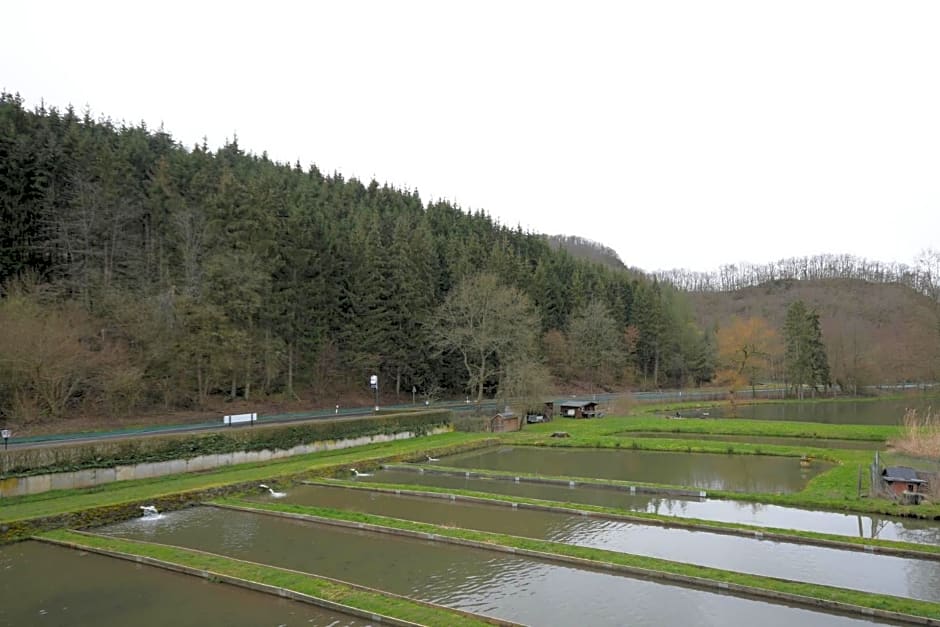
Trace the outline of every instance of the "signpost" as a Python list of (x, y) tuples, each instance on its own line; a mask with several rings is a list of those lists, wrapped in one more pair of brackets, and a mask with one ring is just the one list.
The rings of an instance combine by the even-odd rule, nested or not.
[(11, 430), (7, 429), (2, 429), (0, 432), (0, 437), (2, 437), (4, 444), (4, 450), (7, 450), (8, 446), (8, 441), (12, 434)]
[(370, 376), (370, 387), (373, 389), (375, 398), (375, 411), (377, 412), (379, 411), (378, 392), (378, 376), (374, 374)]

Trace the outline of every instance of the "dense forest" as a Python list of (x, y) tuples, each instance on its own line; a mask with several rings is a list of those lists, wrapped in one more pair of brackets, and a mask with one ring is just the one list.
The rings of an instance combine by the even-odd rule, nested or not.
[[(713, 339), (694, 325), (689, 307), (677, 289), (637, 273), (576, 257), (541, 235), (501, 225), (483, 212), (469, 213), (448, 202), (424, 203), (417, 192), (325, 174), (315, 167), (285, 164), (241, 150), (235, 138), (213, 152), (204, 144), (185, 148), (164, 131), (55, 108), (26, 109), (20, 96), (3, 93), (0, 106), (0, 418), (17, 422), (87, 413), (122, 415), (150, 408), (199, 408), (217, 399), (297, 399), (330, 403), (337, 393), (365, 388), (370, 374), (378, 373), (385, 398), (463, 394), (471, 387), (459, 355), (435, 342), (441, 308), (455, 287), (481, 272), (497, 277), (494, 289), (516, 289), (535, 312), (538, 358), (558, 386), (575, 386), (585, 379), (602, 386), (694, 385), (712, 378)], [(479, 384), (494, 395), (500, 382), (496, 375)], [(585, 312), (605, 326), (603, 334), (593, 333)], [(573, 322), (576, 327), (588, 332), (570, 336)], [(615, 346), (597, 347), (596, 337)]]

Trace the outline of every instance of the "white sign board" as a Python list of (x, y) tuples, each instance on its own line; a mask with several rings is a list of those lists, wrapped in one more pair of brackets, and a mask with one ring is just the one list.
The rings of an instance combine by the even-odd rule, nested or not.
[(378, 386), (378, 379), (377, 375), (371, 375), (370, 378), (370, 387), (375, 388)]
[(252, 423), (257, 420), (257, 413), (247, 413), (249, 414), (230, 415), (224, 416), (223, 423), (227, 425), (235, 424)]
[(0, 431), (0, 438), (7, 439), (9, 439), (12, 435), (12, 434), (11, 430), (7, 429), (3, 429), (1, 430)]

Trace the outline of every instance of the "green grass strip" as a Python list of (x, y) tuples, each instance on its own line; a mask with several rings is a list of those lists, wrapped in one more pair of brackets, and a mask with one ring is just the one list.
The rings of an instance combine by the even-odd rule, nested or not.
[(460, 496), (506, 504), (517, 503), (541, 507), (560, 508), (574, 514), (587, 512), (641, 524), (659, 524), (669, 527), (687, 528), (708, 532), (720, 533), (730, 531), (740, 532), (743, 537), (754, 537), (756, 533), (780, 535), (779, 541), (805, 541), (809, 544), (818, 543), (823, 546), (831, 542), (865, 547), (869, 546), (921, 555), (928, 560), (932, 556), (940, 556), (940, 545), (922, 544), (893, 540), (873, 539), (784, 528), (768, 527), (704, 519), (656, 514), (588, 504), (556, 501), (462, 489), (446, 488), (416, 484), (391, 484), (359, 481), (353, 482), (323, 479), (304, 482), (311, 485), (339, 486), (349, 489), (396, 491)]
[(798, 596), (907, 615), (940, 620), (940, 604), (885, 595), (873, 594), (840, 588), (754, 575), (630, 554), (495, 533), (440, 526), (374, 515), (323, 508), (285, 504), (260, 504), (234, 499), (222, 499), (217, 503), (246, 509), (314, 516), (335, 520), (375, 525), (383, 527), (439, 536), (590, 561), (602, 566), (609, 564), (744, 586), (754, 589)]
[(287, 589), (355, 608), (364, 611), (393, 617), (424, 625), (448, 627), (468, 627), (488, 624), (484, 621), (440, 608), (430, 607), (401, 597), (389, 596), (356, 588), (337, 581), (289, 570), (177, 547), (127, 539), (84, 534), (62, 529), (39, 534), (38, 539), (45, 538), (95, 548), (152, 558), (220, 575), (229, 576)]
[(555, 431), (569, 431), (573, 436), (576, 432), (583, 437), (593, 437), (619, 434), (627, 438), (629, 431), (644, 431), (733, 435), (753, 435), (758, 436), (833, 439), (866, 440), (883, 442), (900, 434), (902, 429), (898, 426), (882, 425), (837, 424), (810, 422), (758, 420), (733, 418), (683, 419), (673, 419), (646, 413), (620, 417), (606, 417), (595, 420), (556, 418), (552, 422), (526, 426), (522, 433), (531, 434), (550, 434)]

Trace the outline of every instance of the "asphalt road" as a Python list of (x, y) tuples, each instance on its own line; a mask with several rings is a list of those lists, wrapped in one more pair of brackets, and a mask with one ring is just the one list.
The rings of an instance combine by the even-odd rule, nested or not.
[[(71, 433), (17, 438), (15, 432), (7, 443), (8, 449), (15, 449), (87, 443), (112, 439), (123, 439), (182, 433), (197, 433), (203, 431), (229, 429), (251, 429), (253, 424), (223, 425), (221, 416), (216, 421), (192, 424), (166, 425), (102, 432)], [(260, 415), (253, 425), (265, 425), (312, 421), (343, 419), (371, 416), (375, 413), (373, 406), (286, 414)], [(654, 392), (634, 392), (629, 395), (638, 402), (690, 401), (720, 400), (727, 397), (727, 391), (703, 390), (662, 390)], [(383, 407), (387, 409), (449, 409), (459, 412), (475, 410), (475, 405), (464, 401), (436, 402), (429, 405), (416, 404), (402, 404)], [(574, 396), (554, 399), (556, 403), (563, 400), (595, 400), (601, 403), (611, 402), (626, 394), (621, 393)], [(767, 397), (781, 394), (782, 388), (757, 389), (758, 396)], [(496, 409), (496, 401), (488, 400), (481, 405), (486, 412)], [(739, 395), (743, 398), (750, 398), (750, 391)]]

